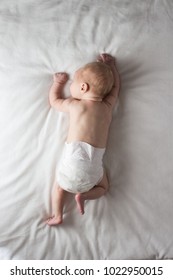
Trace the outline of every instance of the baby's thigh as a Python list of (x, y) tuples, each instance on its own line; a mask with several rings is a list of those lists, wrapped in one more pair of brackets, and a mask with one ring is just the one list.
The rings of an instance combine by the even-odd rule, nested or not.
[(104, 172), (102, 180), (97, 184), (100, 186), (104, 188), (105, 189), (105, 193), (109, 188), (109, 184), (107, 175), (105, 171)]

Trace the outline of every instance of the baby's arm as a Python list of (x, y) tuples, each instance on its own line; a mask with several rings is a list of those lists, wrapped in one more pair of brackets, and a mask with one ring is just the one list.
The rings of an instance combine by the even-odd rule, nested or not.
[(110, 65), (114, 76), (114, 86), (112, 88), (111, 92), (104, 98), (104, 102), (105, 102), (110, 106), (113, 108), (115, 105), (119, 94), (120, 88), (120, 77), (114, 62), (114, 65)]
[(70, 98), (65, 99), (61, 97), (63, 88), (68, 79), (68, 77), (66, 73), (55, 73), (53, 79), (54, 77), (54, 81), (50, 89), (49, 94), (49, 99), (50, 105), (60, 111), (67, 112), (68, 112), (68, 105), (71, 103), (72, 99)]

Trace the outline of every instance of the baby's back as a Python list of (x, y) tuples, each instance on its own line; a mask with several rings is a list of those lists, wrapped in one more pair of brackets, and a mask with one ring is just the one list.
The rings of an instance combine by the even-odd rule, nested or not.
[(105, 148), (106, 146), (109, 128), (112, 116), (112, 113), (108, 105), (103, 101), (79, 100), (75, 100), (71, 104), (69, 114), (70, 112), (70, 125), (67, 140), (68, 143), (76, 141), (80, 141), (88, 143), (95, 147), (101, 148)]

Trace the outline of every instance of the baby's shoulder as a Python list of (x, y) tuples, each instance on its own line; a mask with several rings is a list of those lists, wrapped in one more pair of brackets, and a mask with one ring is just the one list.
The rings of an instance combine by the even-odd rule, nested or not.
[(70, 106), (70, 110), (73, 112), (77, 112), (84, 108), (84, 106), (83, 102), (80, 101), (82, 100), (72, 98), (72, 100)]

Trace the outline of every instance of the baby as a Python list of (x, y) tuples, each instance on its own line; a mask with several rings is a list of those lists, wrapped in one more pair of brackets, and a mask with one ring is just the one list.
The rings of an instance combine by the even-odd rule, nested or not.
[(54, 76), (54, 81), (49, 93), (49, 99), (51, 106), (55, 108), (59, 111), (69, 113), (70, 122), (68, 134), (62, 158), (57, 169), (56, 185), (54, 187), (52, 193), (52, 216), (46, 222), (49, 226), (63, 223), (63, 215), (64, 197), (66, 192), (75, 193), (75, 199), (80, 213), (84, 215), (84, 204), (85, 200), (91, 200), (99, 198), (105, 194), (109, 187), (108, 179), (106, 173), (103, 168), (103, 157), (107, 142), (109, 127), (111, 122), (113, 110), (119, 93), (120, 85), (119, 75), (115, 65), (115, 60), (111, 55), (105, 54), (101, 54), (98, 58), (97, 62), (90, 63), (76, 71), (70, 87), (71, 97), (64, 100), (61, 95), (64, 85), (68, 79), (67, 73), (56, 73)]

